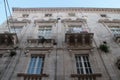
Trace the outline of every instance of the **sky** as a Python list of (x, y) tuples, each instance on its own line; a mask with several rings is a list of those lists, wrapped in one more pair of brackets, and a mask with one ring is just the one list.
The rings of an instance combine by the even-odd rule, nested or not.
[[(12, 10), (12, 7), (22, 7), (20, 8), (24, 7), (22, 8), (27, 7), (89, 7), (104, 8), (120, 8), (120, 0), (8, 0), (9, 5), (11, 10)], [(0, 0), (0, 24), (2, 24), (6, 19), (4, 4), (4, 0)]]

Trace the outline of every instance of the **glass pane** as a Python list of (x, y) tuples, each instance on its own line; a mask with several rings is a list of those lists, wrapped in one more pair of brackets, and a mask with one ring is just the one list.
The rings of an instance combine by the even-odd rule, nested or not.
[(36, 61), (36, 57), (32, 57), (30, 62), (29, 67), (27, 73), (31, 74), (35, 73), (34, 72)]
[(39, 57), (38, 59), (37, 57), (37, 60), (36, 71), (35, 70), (36, 74), (40, 74), (41, 73), (42, 65), (43, 61), (42, 63), (43, 59)]
[(81, 62), (81, 56), (79, 56), (78, 61)]
[(82, 75), (83, 74), (84, 74), (83, 68), (80, 69)]
[(77, 62), (76, 61), (76, 66), (79, 67), (79, 63)]
[(27, 73), (31, 74), (31, 70), (32, 60), (31, 58), (29, 66)]
[(40, 68), (39, 72), (41, 72), (43, 59), (41, 58), (40, 57), (38, 64), (38, 68)]
[(91, 67), (90, 69), (89, 67), (89, 72), (92, 73)]
[(84, 67), (82, 66), (82, 62), (78, 63), (80, 64), (80, 67)]
[(36, 74), (41, 74), (41, 68), (37, 68)]
[(86, 57), (84, 56), (83, 55), (83, 60), (86, 61)]
[(34, 69), (36, 68), (31, 68), (31, 74), (35, 74)]
[(87, 63), (85, 61), (84, 63), (85, 67), (87, 67)]
[(88, 68), (84, 69), (86, 70), (86, 74), (89, 74), (89, 69)]
[(88, 61), (88, 67), (90, 67), (90, 63)]
[(80, 70), (79, 72), (80, 69), (77, 69), (77, 73), (80, 74)]

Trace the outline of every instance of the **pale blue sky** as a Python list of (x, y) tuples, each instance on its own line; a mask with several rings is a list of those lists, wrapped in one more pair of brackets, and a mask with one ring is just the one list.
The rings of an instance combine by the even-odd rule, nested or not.
[[(120, 8), (120, 0), (8, 0), (11, 10), (13, 6), (14, 7), (95, 7), (102, 8), (100, 7), (107, 8)], [(6, 18), (4, 8), (4, 0), (0, 0), (0, 25)]]

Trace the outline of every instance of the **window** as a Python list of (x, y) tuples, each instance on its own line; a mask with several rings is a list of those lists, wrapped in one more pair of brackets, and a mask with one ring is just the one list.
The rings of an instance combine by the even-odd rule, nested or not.
[(75, 13), (68, 13), (69, 16), (75, 16)]
[(23, 27), (21, 26), (11, 26), (11, 30), (10, 28), (11, 33), (20, 33)]
[(80, 74), (92, 74), (92, 70), (90, 64), (88, 55), (75, 55), (76, 63), (77, 69), (77, 73)]
[(22, 17), (27, 18), (29, 15), (30, 14), (23, 14)]
[(51, 14), (45, 14), (45, 17), (51, 17), (53, 15)]
[(30, 61), (27, 73), (30, 74), (41, 74), (43, 69), (44, 57), (42, 56), (32, 56)]
[(75, 33), (80, 33), (82, 30), (83, 32), (83, 30), (81, 25), (77, 26), (79, 25), (72, 25), (70, 26), (69, 27), (68, 32)]
[(120, 34), (120, 26), (109, 26), (109, 28), (112, 32), (114, 34)]
[(99, 16), (103, 17), (107, 17), (107, 15), (106, 14), (102, 14)]
[(38, 30), (38, 36), (42, 36), (46, 39), (50, 39), (51, 38), (52, 30), (52, 26), (40, 26)]

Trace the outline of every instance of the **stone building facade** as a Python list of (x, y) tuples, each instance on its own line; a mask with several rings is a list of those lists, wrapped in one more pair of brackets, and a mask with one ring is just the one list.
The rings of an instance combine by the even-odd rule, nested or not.
[[(0, 80), (119, 80), (120, 78), (120, 69), (119, 71), (120, 65), (120, 44), (119, 46), (120, 40), (120, 9), (114, 8), (13, 8), (13, 12), (11, 17), (0, 26)], [(100, 47), (102, 44), (102, 48)]]

